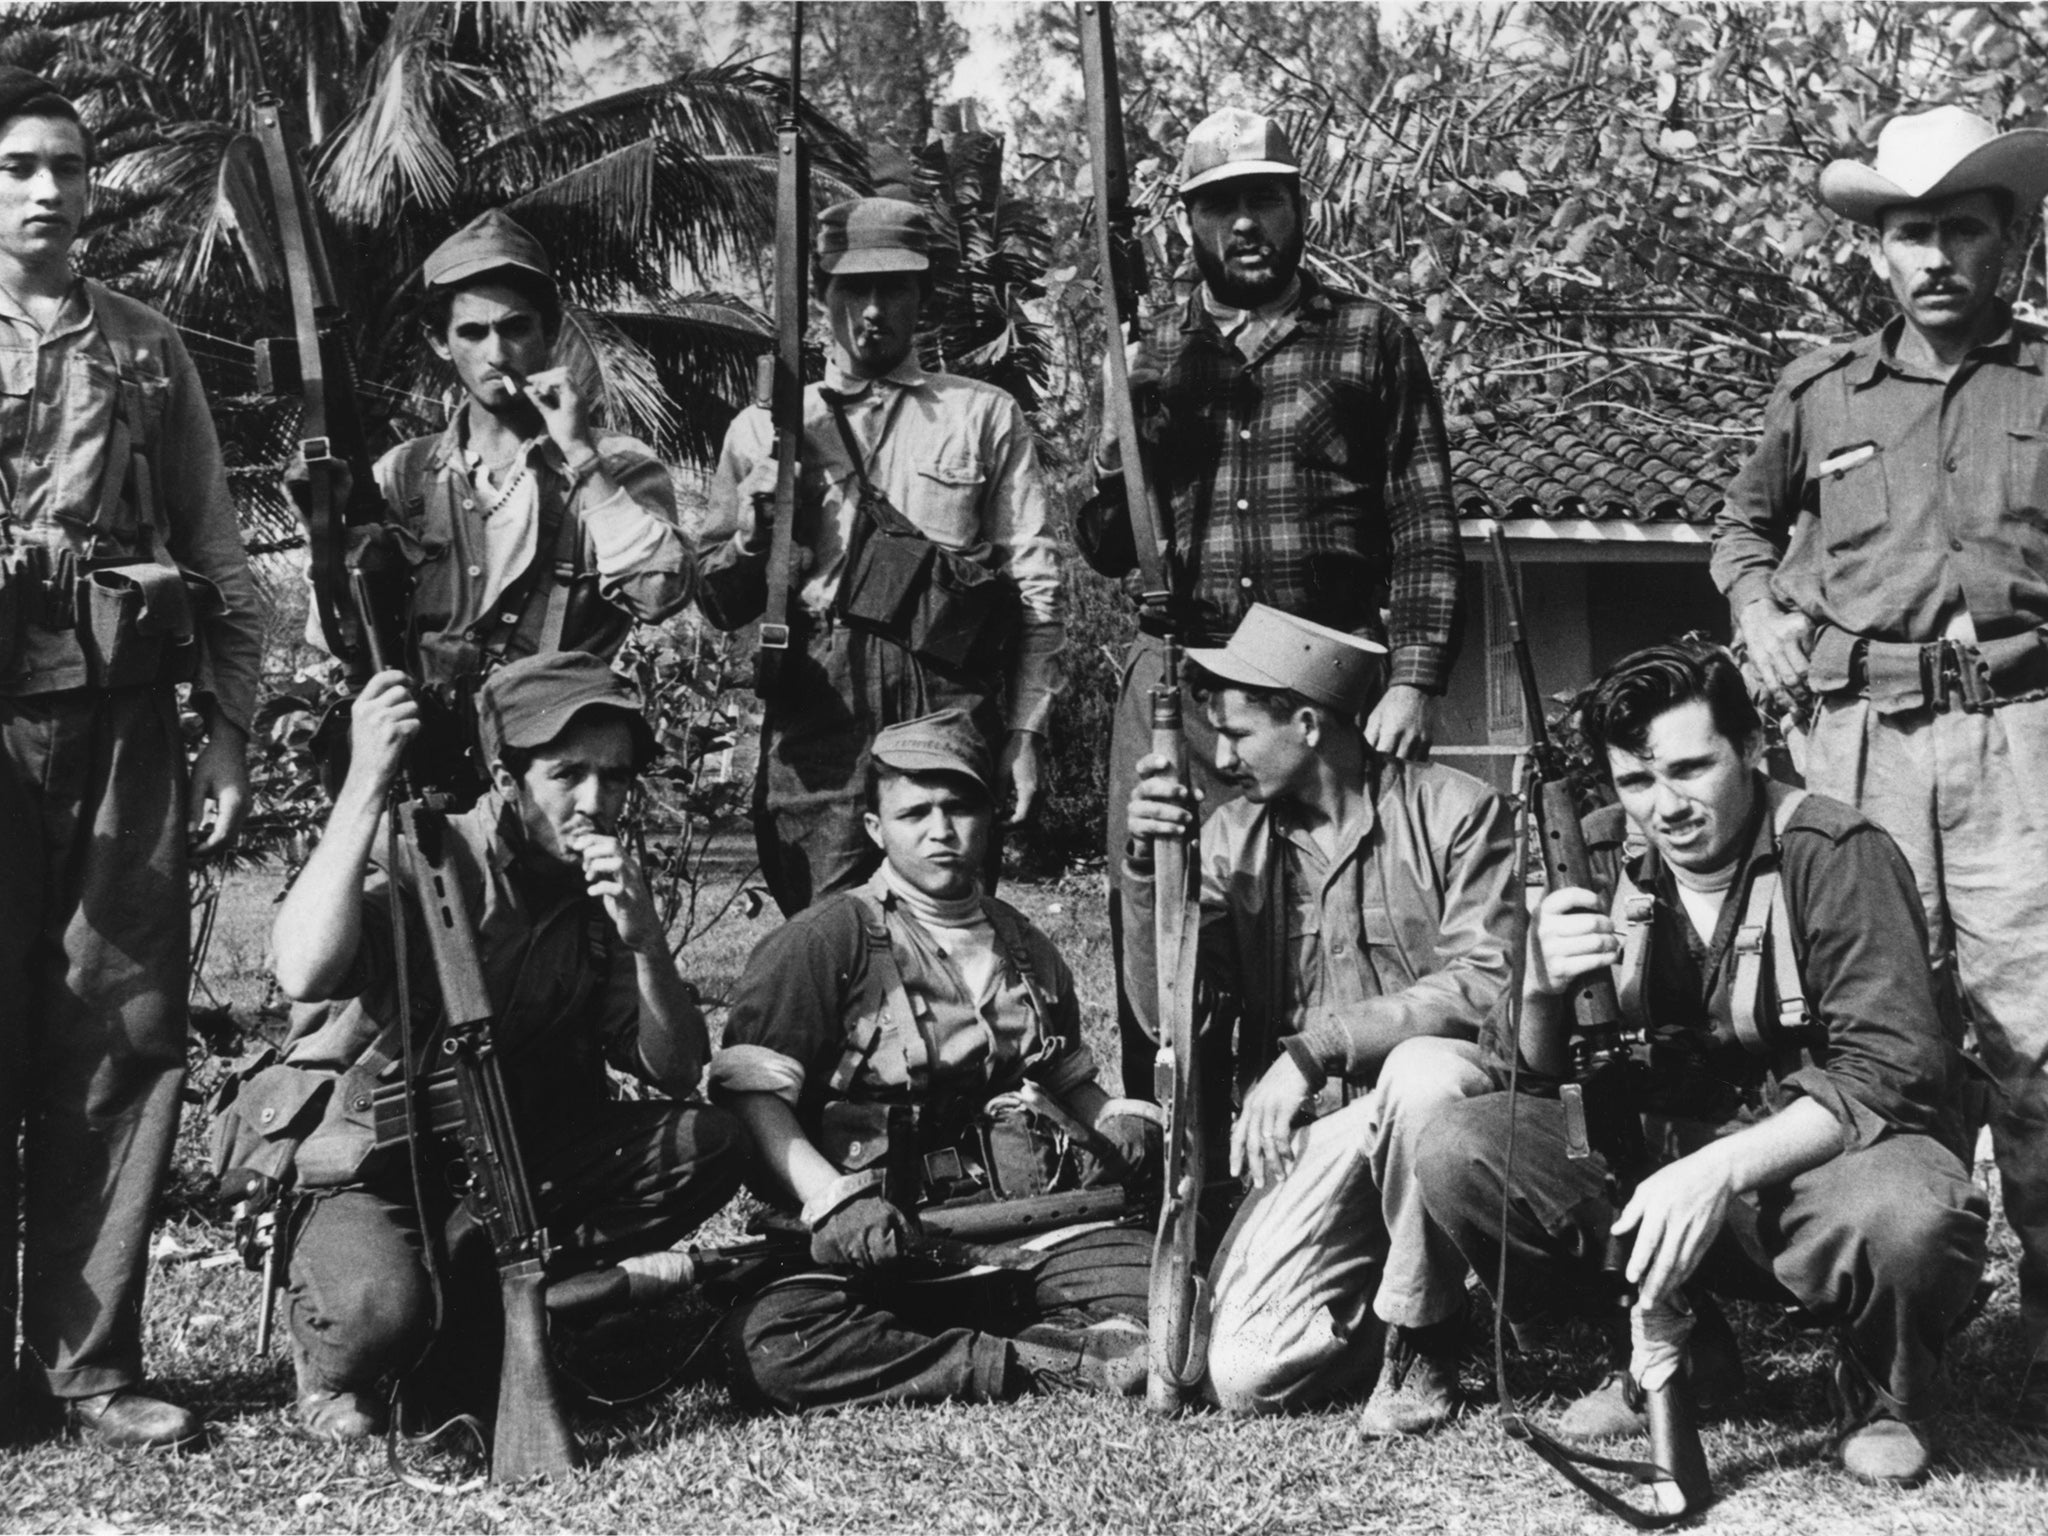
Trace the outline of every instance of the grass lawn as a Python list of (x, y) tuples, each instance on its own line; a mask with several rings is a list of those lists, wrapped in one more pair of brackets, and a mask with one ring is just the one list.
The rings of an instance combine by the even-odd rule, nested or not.
[[(1425, 1441), (1387, 1445), (1357, 1440), (1349, 1412), (1233, 1423), (1208, 1413), (1162, 1422), (1134, 1403), (1068, 1396), (993, 1407), (875, 1410), (802, 1420), (744, 1418), (688, 1359), (710, 1316), (690, 1303), (632, 1320), (641, 1367), (683, 1366), (683, 1385), (640, 1406), (578, 1415), (589, 1466), (563, 1487), (443, 1494), (417, 1492), (389, 1474), (382, 1447), (348, 1453), (311, 1446), (292, 1430), (288, 1362), (253, 1357), (256, 1281), (236, 1263), (208, 1265), (229, 1239), (198, 1199), (199, 1114), (192, 1112), (152, 1267), (147, 1358), (157, 1380), (212, 1421), (210, 1448), (188, 1457), (111, 1457), (54, 1439), (0, 1449), (0, 1532), (193, 1530), (358, 1531), (921, 1531), (1476, 1532), (1599, 1532), (1623, 1530), (1497, 1429), (1491, 1383), (1476, 1365), (1465, 1378), (1476, 1405), (1452, 1428)], [(1720, 1501), (1694, 1529), (1711, 1532), (2048, 1532), (2048, 1449), (2001, 1427), (2021, 1369), (2010, 1234), (1994, 1231), (1999, 1295), (1953, 1350), (1950, 1406), (1938, 1424), (1948, 1455), (1926, 1487), (1900, 1494), (1867, 1490), (1835, 1470), (1826, 1424), (1827, 1341), (1757, 1309), (1737, 1310), (1753, 1390), (1741, 1416), (1708, 1426), (1706, 1444)], [(1090, 1039), (1111, 1075), (1116, 1055), (1099, 875), (1008, 891), (1061, 945), (1080, 977)], [(260, 1005), (274, 873), (230, 882), (208, 977), (239, 1008)], [(685, 970), (718, 996), (772, 919), (734, 917), (685, 955)], [(1512, 1365), (1516, 1389), (1532, 1402), (1590, 1384), (1594, 1371), (1582, 1348), (1539, 1350)]]

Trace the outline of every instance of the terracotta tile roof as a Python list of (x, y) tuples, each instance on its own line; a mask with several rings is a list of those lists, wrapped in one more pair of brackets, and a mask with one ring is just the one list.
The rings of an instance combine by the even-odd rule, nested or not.
[(1750, 449), (1769, 391), (1766, 384), (1740, 380), (1675, 390), (1648, 407), (1595, 402), (1577, 410), (1561, 410), (1549, 400), (1520, 401), (1447, 419), (1455, 497), (1462, 517), (1616, 520), (1709, 524), (1723, 499), (1723, 490)]

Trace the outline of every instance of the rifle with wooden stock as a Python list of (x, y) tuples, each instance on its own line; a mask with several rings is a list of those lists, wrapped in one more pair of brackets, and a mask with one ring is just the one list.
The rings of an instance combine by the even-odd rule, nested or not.
[[(460, 1109), (446, 1127), (415, 1118), (420, 1095), (411, 1040), (404, 919), (394, 904), (400, 1013), (405, 1022), (406, 1114), (415, 1156), (423, 1133), (445, 1129), (453, 1135), (466, 1169), (465, 1197), (494, 1246), (504, 1308), (504, 1350), (491, 1455), (491, 1477), (501, 1483), (568, 1471), (576, 1454), (547, 1350), (544, 1297), (549, 1241), (535, 1209), (492, 1036), (493, 1010), (477, 948), (477, 930), (455, 865), (443, 806), (405, 773), (393, 789), (390, 826), (394, 850), (419, 901), (444, 1011), (439, 1045), (454, 1073)], [(355, 369), (329, 265), (295, 156), (282, 127), (275, 97), (255, 102), (256, 137), (268, 170), (293, 308), (296, 338), (289, 348), (272, 341), (262, 352), (272, 392), (301, 395), (300, 450), (308, 474), (299, 507), (306, 523), (314, 604), (325, 639), (353, 684), (390, 664), (383, 635), (392, 628), (366, 555), (351, 553), (350, 528), (384, 521), (353, 389)]]
[[(1568, 1158), (1603, 1157), (1608, 1170), (1609, 1200), (1618, 1213), (1651, 1164), (1639, 1115), (1647, 1072), (1647, 1039), (1625, 1016), (1612, 976), (1604, 968), (1578, 980), (1569, 990), (1569, 1072), (1558, 1091), (1565, 1115)], [(1561, 1445), (1516, 1410), (1502, 1374), (1500, 1397), (1505, 1427), (1595, 1501), (1637, 1529), (1658, 1529), (1698, 1513), (1713, 1497), (1688, 1377), (1681, 1368), (1668, 1382), (1645, 1392), (1652, 1452), (1648, 1462), (1596, 1456)], [(1524, 754), (1523, 792), (1533, 800), (1543, 856), (1545, 889), (1592, 889), (1594, 884), (1566, 752), (1552, 737), (1525, 632), (1520, 590), (1504, 532), (1495, 522), (1488, 534), (1517, 668), (1530, 744)], [(1622, 1474), (1649, 1486), (1655, 1508), (1644, 1512), (1582, 1473), (1581, 1466)], [(1632, 1239), (1610, 1236), (1602, 1268), (1623, 1285)]]
[(757, 696), (766, 701), (778, 691), (791, 644), (789, 608), (794, 571), (794, 530), (803, 442), (803, 345), (808, 313), (808, 271), (811, 258), (809, 158), (801, 127), (801, 68), (803, 4), (796, 0), (791, 4), (791, 44), (785, 110), (778, 123), (776, 249), (776, 320), (774, 349), (759, 359), (755, 402), (771, 416), (776, 469), (766, 580), (766, 604), (759, 626), (754, 688)]
[[(1151, 1273), (1148, 1312), (1148, 1408), (1169, 1414), (1184, 1409), (1206, 1371), (1205, 1341), (1200, 1337), (1202, 1280), (1196, 1258), (1198, 1210), (1205, 1183), (1205, 1139), (1199, 1091), (1195, 975), (1200, 923), (1194, 864), (1185, 841), (1157, 840), (1153, 848), (1158, 1051), (1155, 1061), (1155, 1094), (1167, 1111), (1162, 1202)], [(1170, 760), (1177, 782), (1188, 783), (1180, 678), (1182, 647), (1177, 621), (1171, 528), (1156, 498), (1125, 351), (1127, 320), (1135, 322), (1145, 269), (1134, 231), (1111, 4), (1083, 2), (1078, 8), (1105, 336), (1105, 415), (1115, 430), (1145, 612), (1167, 637), (1163, 676), (1151, 693), (1152, 753)]]

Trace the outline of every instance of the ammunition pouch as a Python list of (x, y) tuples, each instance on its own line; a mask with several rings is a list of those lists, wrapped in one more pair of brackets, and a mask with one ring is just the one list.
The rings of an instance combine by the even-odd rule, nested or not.
[(216, 1178), (238, 1168), (266, 1176), (283, 1188), (324, 1189), (360, 1182), (373, 1156), (385, 1146), (377, 1137), (376, 1103), (383, 1097), (382, 1077), (392, 1066), (399, 1030), (388, 1025), (353, 1066), (303, 1065), (284, 1060), (268, 1045), (233, 1064), (209, 1101), (211, 1162)]
[(862, 488), (859, 521), (836, 608), (842, 621), (896, 643), (919, 659), (949, 672), (979, 677), (998, 673), (1019, 626), (1018, 604), (1013, 589), (985, 565), (928, 539), (876, 490)]
[(927, 1106), (834, 1100), (823, 1108), (817, 1140), (818, 1150), (845, 1173), (884, 1169), (888, 1198), (907, 1209), (950, 1204), (1013, 1200), (1117, 1184), (1062, 1108), (1047, 1114), (1022, 1095), (1003, 1095), (964, 1117), (940, 1115)]
[(202, 604), (217, 607), (219, 595), (211, 582), (171, 566), (153, 562), (87, 566), (79, 577), (75, 596), (76, 635), (87, 662), (91, 686), (110, 690), (194, 680), (198, 670), (197, 621)]
[(998, 674), (1022, 622), (1015, 590), (981, 561), (932, 541), (871, 482), (839, 399), (825, 395), (859, 485), (858, 509), (834, 613), (841, 621), (897, 644), (922, 661), (952, 673), (983, 677)]

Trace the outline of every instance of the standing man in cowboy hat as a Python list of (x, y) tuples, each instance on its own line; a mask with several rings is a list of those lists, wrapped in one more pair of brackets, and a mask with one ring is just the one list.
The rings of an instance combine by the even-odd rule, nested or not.
[[(1019, 405), (998, 387), (921, 367), (913, 345), (930, 288), (930, 223), (916, 204), (886, 196), (838, 203), (821, 214), (816, 240), (817, 283), (830, 328), (825, 383), (806, 387), (790, 662), (781, 694), (767, 702), (754, 816), (763, 874), (784, 913), (799, 912), (823, 895), (860, 886), (880, 859), (862, 827), (862, 789), (871, 738), (883, 727), (951, 706), (969, 712), (997, 758), (995, 792), (1013, 826), (1029, 818), (1041, 791), (1042, 737), (1062, 678), (1063, 604), (1060, 569), (1034, 437)], [(750, 406), (730, 426), (713, 482), (703, 535), (703, 610), (720, 629), (737, 629), (761, 616), (765, 606), (775, 462), (769, 413)], [(880, 612), (931, 613), (934, 586), (955, 583), (966, 565), (994, 574), (955, 627), (989, 619), (965, 654), (948, 657)], [(904, 563), (883, 568), (882, 552)]]
[[(1213, 1263), (1208, 1388), (1227, 1412), (1273, 1412), (1363, 1394), (1381, 1372), (1359, 1426), (1368, 1435), (1420, 1434), (1453, 1414), (1465, 1295), (1463, 1259), (1425, 1218), (1413, 1177), (1413, 1151), (1423, 1128), (1452, 1104), (1490, 1088), (1477, 1041), (1512, 972), (1522, 922), (1510, 809), (1500, 795), (1457, 769), (1372, 752), (1358, 728), (1379, 700), (1386, 656), (1379, 644), (1256, 604), (1223, 647), (1190, 651), (1192, 681), (1216, 739), (1215, 776), (1239, 792), (1200, 826), (1201, 977), (1238, 1015), (1234, 1078), (1240, 1106), (1229, 1136), (1229, 1169), (1252, 1186)], [(1201, 806), (1160, 757), (1143, 757), (1127, 814), (1141, 858), (1130, 861), (1126, 986), (1144, 1027), (1152, 1029), (1155, 991), (1149, 839), (1193, 835)], [(1203, 1047), (1222, 1056), (1231, 1042), (1213, 1031)], [(1346, 1082), (1363, 1091), (1345, 1104)]]
[(2031, 1360), (2018, 1409), (2020, 1423), (2048, 1431), (2048, 956), (2048, 646), (2048, 336), (2014, 317), (1999, 288), (2019, 253), (2014, 236), (2048, 189), (2048, 131), (1997, 132), (1967, 111), (1946, 107), (1892, 120), (1881, 133), (1875, 165), (1836, 160), (1820, 176), (1821, 201), (1873, 231), (1875, 260), (1902, 312), (1879, 333), (1806, 356), (1788, 368), (1766, 413), (1762, 442), (1729, 491), (1713, 565), (1755, 669), (1778, 704), (1808, 720), (1808, 784), (1861, 809), (1898, 840), (1916, 874), (1939, 979), (1958, 996), (2004, 1095), (1992, 1123), (2008, 1218), (2021, 1243), (2021, 1307)]
[[(530, 233), (500, 211), (488, 210), (436, 247), (422, 267), (426, 296), (420, 323), (427, 346), (453, 369), (465, 395), (445, 431), (404, 442), (381, 458), (374, 471), (412, 581), (404, 624), (408, 669), (461, 741), (473, 736), (474, 690), (495, 667), (522, 656), (573, 649), (613, 658), (636, 622), (659, 623), (688, 603), (695, 583), (694, 547), (680, 526), (669, 471), (643, 442), (597, 429), (571, 371), (553, 360), (563, 312), (548, 255)], [(478, 788), (489, 775), (489, 763), (471, 762)], [(317, 620), (309, 620), (309, 638), (318, 643)]]
[[(1149, 738), (1149, 692), (1161, 679), (1164, 630), (1173, 626), (1188, 644), (1219, 646), (1256, 603), (1388, 645), (1392, 670), (1382, 696), (1361, 722), (1368, 745), (1385, 756), (1422, 757), (1429, 744), (1428, 699), (1443, 693), (1454, 656), (1461, 558), (1441, 408), (1416, 338), (1391, 311), (1302, 271), (1306, 218), (1297, 155), (1277, 123), (1232, 107), (1205, 119), (1188, 138), (1180, 170), (1181, 224), (1203, 282), (1187, 302), (1135, 348), (1133, 368), (1176, 555), (1175, 614), (1144, 614), (1124, 674), (1111, 747), (1107, 847), (1112, 870), (1125, 861), (1125, 812)], [(1081, 515), (1082, 553), (1105, 575), (1128, 576), (1136, 565), (1115, 442), (1101, 456), (1102, 494)], [(1151, 1050), (1120, 1000), (1126, 1091), (1150, 1095)], [(1190, 756), (1214, 806), (1224, 785), (1205, 769), (1213, 747), (1199, 711), (1190, 709)], [(1121, 942), (1131, 890), (1121, 882), (1111, 893), (1112, 937)]]
[[(94, 146), (73, 105), (40, 76), (0, 66), (0, 567), (0, 1140), (0, 1439), (11, 1434), (16, 1396), (61, 1408), (72, 1429), (103, 1445), (165, 1447), (196, 1441), (202, 1425), (190, 1410), (143, 1393), (142, 1314), (151, 1222), (177, 1134), (185, 1062), (188, 976), (187, 858), (231, 843), (248, 805), (246, 742), (257, 689), (262, 639), (255, 594), (202, 385), (177, 331), (161, 314), (74, 273), (69, 256), (87, 214)], [(175, 686), (188, 681), (206, 741), (188, 765)]]

